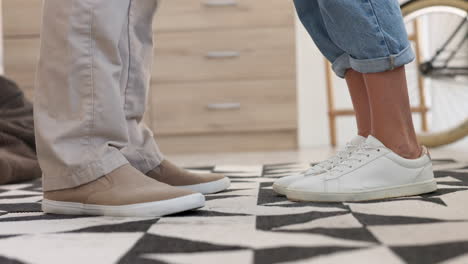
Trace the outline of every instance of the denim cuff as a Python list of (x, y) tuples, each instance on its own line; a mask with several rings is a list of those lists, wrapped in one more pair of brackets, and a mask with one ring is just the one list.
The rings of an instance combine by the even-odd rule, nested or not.
[(403, 49), (400, 53), (384, 57), (372, 59), (365, 59), (361, 60), (350, 57), (348, 54), (344, 54), (337, 58), (333, 63), (332, 67), (334, 71), (339, 77), (344, 78), (346, 73), (347, 69), (351, 68), (356, 71), (362, 73), (374, 73), (383, 72), (394, 69), (407, 64), (411, 62), (415, 59), (415, 56), (411, 46), (406, 47), (408, 48)]
[(344, 78), (345, 76), (346, 71), (350, 68), (351, 68), (350, 61), (350, 56), (347, 54), (345, 53), (340, 56), (333, 62), (332, 63), (332, 68), (336, 75), (340, 77), (340, 78)]

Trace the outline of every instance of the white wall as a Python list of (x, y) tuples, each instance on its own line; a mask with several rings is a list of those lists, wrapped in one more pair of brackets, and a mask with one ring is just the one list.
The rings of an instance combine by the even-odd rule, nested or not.
[[(328, 145), (330, 141), (328, 125), (327, 102), (326, 92), (325, 65), (323, 57), (298, 19), (296, 20), (297, 69), (298, 103), (299, 136), (299, 147), (314, 147)], [(337, 138), (338, 144), (343, 144), (353, 136), (356, 132), (356, 128), (354, 118), (350, 117), (341, 117), (337, 119)], [(337, 108), (350, 108), (352, 107), (348, 92), (344, 81), (334, 76), (335, 90), (335, 100)]]

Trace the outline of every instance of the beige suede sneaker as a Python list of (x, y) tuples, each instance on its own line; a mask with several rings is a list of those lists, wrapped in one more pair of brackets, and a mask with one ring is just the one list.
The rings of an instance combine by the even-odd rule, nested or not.
[(160, 165), (146, 174), (148, 176), (158, 181), (177, 187), (205, 194), (217, 193), (226, 189), (230, 186), (230, 179), (224, 176), (224, 175), (212, 173), (196, 174), (180, 168), (165, 159)]
[(203, 207), (205, 203), (205, 199), (202, 194), (174, 187), (164, 183), (159, 182), (146, 176), (132, 166), (127, 164), (92, 182), (73, 188), (55, 191), (49, 191), (44, 193), (44, 198), (42, 202), (42, 210), (46, 213), (57, 214), (80, 215), (99, 215), (114, 216), (137, 217), (156, 217), (185, 211)]

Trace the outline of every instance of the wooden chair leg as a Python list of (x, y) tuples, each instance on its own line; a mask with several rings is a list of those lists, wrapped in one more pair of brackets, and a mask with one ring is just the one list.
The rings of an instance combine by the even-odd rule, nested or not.
[[(421, 115), (421, 123), (422, 131), (426, 132), (428, 129), (427, 106), (425, 92), (425, 84), (423, 76), (418, 72), (418, 84), (419, 102), (419, 106), (421, 110), (422, 108)], [(416, 61), (417, 65), (420, 65), (422, 61), (422, 56), (420, 47), (420, 39), (419, 35), (420, 29), (420, 23), (418, 19), (417, 19), (413, 22), (414, 30), (414, 35), (412, 39), (414, 40), (415, 45)]]
[(334, 97), (333, 80), (332, 75), (331, 66), (329, 62), (325, 60), (326, 83), (327, 95), (327, 104), (328, 110), (329, 124), (329, 128), (330, 144), (332, 147), (336, 147), (337, 143), (336, 126), (336, 117), (334, 101)]

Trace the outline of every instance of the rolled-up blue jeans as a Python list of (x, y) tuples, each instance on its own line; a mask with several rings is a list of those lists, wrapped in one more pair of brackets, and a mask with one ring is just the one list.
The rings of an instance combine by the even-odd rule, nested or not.
[(415, 57), (408, 38), (398, 1), (394, 0), (294, 0), (299, 18), (324, 56), (332, 63), (333, 70), (339, 77), (344, 78), (346, 72), (349, 68), (362, 73), (372, 73), (388, 71), (411, 62)]

